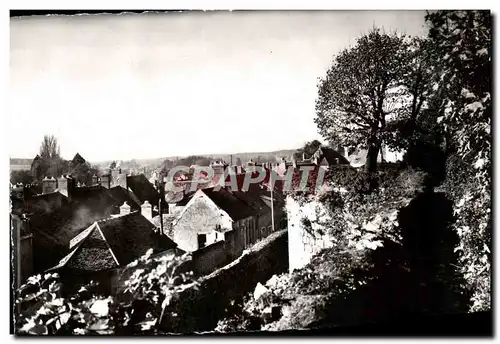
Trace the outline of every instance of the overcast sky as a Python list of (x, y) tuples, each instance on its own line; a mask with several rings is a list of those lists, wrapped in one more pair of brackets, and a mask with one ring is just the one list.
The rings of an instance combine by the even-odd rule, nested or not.
[(11, 157), (32, 157), (36, 155), (44, 134), (54, 134), (59, 140), (63, 157), (70, 158), (77, 152), (90, 161), (157, 157), (211, 153), (227, 153), (298, 148), (306, 141), (319, 137), (313, 121), (317, 79), (325, 74), (334, 54), (353, 43), (355, 39), (375, 26), (415, 35), (424, 34), (424, 11), (350, 11), (290, 12), (210, 12), (107, 16), (63, 16), (19, 18), (11, 19), (10, 80), (9, 112), (7, 116), (8, 151)]

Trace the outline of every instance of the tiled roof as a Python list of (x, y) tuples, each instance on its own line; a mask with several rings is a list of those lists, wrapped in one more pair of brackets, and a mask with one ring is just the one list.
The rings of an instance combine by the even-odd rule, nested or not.
[(260, 185), (252, 184), (247, 192), (239, 191), (232, 191), (232, 194), (237, 198), (244, 203), (249, 207), (258, 215), (262, 215), (268, 211), (268, 208), (261, 198), (262, 194), (263, 196), (265, 191), (258, 186)]
[(51, 213), (36, 214), (30, 218), (30, 228), (34, 234), (33, 247), (34, 245), (35, 267), (35, 271), (40, 271), (52, 266), (63, 256), (68, 253), (69, 243), (71, 239), (94, 222), (110, 216), (110, 215), (119, 213), (119, 208), (126, 200), (133, 210), (141, 209), (135, 202), (131, 202), (125, 189), (118, 187), (109, 190), (101, 186), (94, 187), (76, 188), (73, 193), (72, 202)]
[(160, 196), (158, 192), (151, 182), (143, 174), (132, 176), (127, 176), (127, 185), (137, 197), (141, 202), (141, 204), (147, 200), (150, 204), (154, 205), (158, 204)]
[(219, 208), (223, 210), (235, 221), (248, 217), (252, 216), (257, 214), (255, 210), (242, 201), (233, 194), (222, 188), (220, 190), (216, 191), (212, 188), (202, 190)]
[(71, 162), (72, 162), (73, 165), (76, 165), (81, 164), (86, 162), (86, 160), (78, 153), (76, 153), (74, 157)]
[(349, 164), (349, 161), (341, 154), (333, 149), (329, 147), (325, 147), (321, 146), (315, 154), (318, 153), (320, 161), (324, 158), (326, 159), (329, 165), (344, 164)]
[(129, 214), (103, 220), (96, 222), (83, 233), (80, 238), (75, 238), (74, 245), (74, 249), (53, 268), (49, 270), (64, 268), (75, 269), (83, 271), (96, 271), (105, 270), (119, 266), (123, 266), (142, 256), (152, 247), (154, 253), (161, 252), (170, 249), (174, 249), (177, 245), (170, 239), (165, 236), (161, 236), (154, 231), (154, 226), (138, 212), (134, 212)]
[(50, 214), (46, 214), (41, 216), (33, 216), (30, 220), (30, 228), (34, 235), (33, 243), (34, 255), (35, 271), (41, 271), (52, 265), (68, 252), (69, 246), (69, 241), (76, 235), (94, 222), (110, 215), (110, 208), (103, 207), (100, 211), (88, 206), (90, 202), (85, 204), (66, 206)]
[(130, 206), (132, 210), (139, 210), (141, 209), (140, 204), (136, 204), (138, 203), (133, 199), (136, 198), (132, 196), (130, 191), (120, 186), (115, 186), (117, 187), (110, 188), (108, 191), (112, 198), (114, 198), (121, 206), (125, 201)]
[(53, 192), (51, 193), (43, 194), (32, 196), (26, 199), (25, 204), (26, 212), (30, 213), (39, 214), (47, 214), (52, 212), (58, 209), (63, 204), (67, 203), (67, 198), (59, 192)]
[(148, 249), (152, 248), (157, 252), (163, 251), (178, 246), (170, 239), (159, 242), (160, 235), (154, 232), (155, 227), (152, 223), (139, 213), (135, 212), (128, 215), (118, 217), (111, 219), (98, 221), (98, 224), (120, 265), (127, 264), (145, 254)]

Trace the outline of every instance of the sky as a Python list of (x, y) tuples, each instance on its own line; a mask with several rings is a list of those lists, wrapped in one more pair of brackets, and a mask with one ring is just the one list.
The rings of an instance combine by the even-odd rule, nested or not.
[(357, 38), (374, 27), (416, 35), (424, 35), (424, 11), (279, 11), (227, 12), (172, 12), (165, 14), (138, 14), (75, 16), (45, 16), (12, 18), (10, 25), (10, 83), (6, 133), (9, 157), (32, 158), (37, 154), (44, 134), (55, 135), (59, 141), (62, 157), (70, 159), (78, 152), (88, 161), (123, 160), (172, 156), (267, 151), (298, 148), (308, 141), (321, 138), (314, 123), (318, 78), (324, 76), (335, 54), (354, 43)]

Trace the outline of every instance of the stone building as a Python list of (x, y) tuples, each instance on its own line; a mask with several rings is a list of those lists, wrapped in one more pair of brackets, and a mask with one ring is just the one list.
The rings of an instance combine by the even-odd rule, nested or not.
[[(227, 233), (231, 232), (235, 252), (239, 252), (270, 234), (272, 221), (270, 205), (262, 198), (268, 195), (260, 185), (254, 185), (251, 189), (245, 192), (239, 190), (207, 188), (198, 190), (179, 214), (173, 225), (173, 239), (178, 244), (180, 249), (191, 252), (220, 241), (226, 240)], [(282, 204), (278, 200), (274, 203), (275, 229), (277, 230), (280, 222), (278, 219), (283, 215)]]
[(139, 212), (130, 212), (130, 207), (125, 202), (120, 208), (121, 213), (106, 219), (96, 221), (69, 241), (68, 246), (69, 253), (61, 259), (57, 265), (47, 271), (57, 271), (67, 283), (77, 285), (94, 279), (99, 280), (101, 284), (105, 285), (108, 292), (112, 292), (116, 286), (116, 281), (122, 268), (128, 264), (144, 255), (148, 250), (152, 249), (153, 254), (176, 249), (176, 244), (167, 237), (155, 230), (155, 226)]

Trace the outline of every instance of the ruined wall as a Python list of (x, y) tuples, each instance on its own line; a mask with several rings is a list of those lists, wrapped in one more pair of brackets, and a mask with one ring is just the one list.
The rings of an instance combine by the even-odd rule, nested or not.
[[(197, 331), (206, 331), (214, 329), (218, 321), (223, 317), (225, 309), (232, 300), (236, 300), (254, 289), (258, 282), (264, 283), (275, 274), (286, 272), (288, 268), (288, 256), (287, 231), (283, 230), (274, 233), (251, 248), (245, 251), (241, 257), (200, 280), (198, 288), (189, 287), (177, 295), (165, 312), (161, 325), (163, 331), (170, 332), (187, 333)], [(175, 318), (172, 313), (180, 314)]]
[[(328, 234), (320, 235), (315, 231), (316, 227), (315, 221), (325, 213), (323, 205), (315, 201), (311, 201), (300, 204), (289, 195), (286, 200), (286, 207), (288, 220), (289, 244), (289, 272), (301, 268), (310, 262), (312, 257), (318, 253), (323, 249), (332, 246), (331, 238)], [(314, 222), (309, 227), (308, 221)]]

